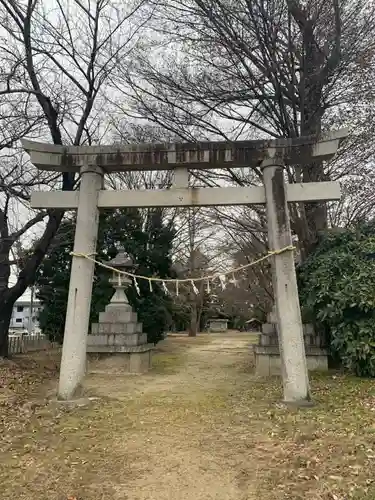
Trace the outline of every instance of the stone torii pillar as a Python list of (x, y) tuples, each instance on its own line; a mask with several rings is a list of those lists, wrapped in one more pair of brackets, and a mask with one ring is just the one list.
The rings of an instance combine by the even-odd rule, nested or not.
[[(315, 159), (325, 160), (332, 157), (347, 134), (346, 129), (318, 137), (307, 137), (261, 141), (209, 142), (182, 144), (126, 145), (114, 146), (58, 146), (22, 140), (24, 149), (29, 152), (31, 161), (37, 168), (57, 172), (71, 172), (80, 173), (82, 178), (79, 192), (32, 192), (31, 203), (32, 208), (77, 210), (77, 220), (68, 303), (58, 397), (66, 401), (75, 396), (83, 380), (85, 372), (87, 340), (94, 264), (78, 255), (95, 253), (98, 224), (98, 210), (102, 208), (137, 207), (141, 208), (152, 207), (224, 206), (233, 205), (266, 204), (267, 210), (270, 249), (278, 250), (291, 245), (291, 237), (287, 202), (313, 202), (340, 199), (340, 185), (334, 182), (325, 182), (301, 184), (285, 184), (283, 177), (283, 164), (306, 164)], [(274, 286), (276, 299), (283, 370), (284, 400), (288, 402), (303, 403), (310, 399), (309, 385), (304, 351), (302, 326), (292, 251), (274, 256)], [(263, 167), (264, 187), (188, 188), (188, 169), (205, 169), (256, 167)], [(174, 170), (176, 178), (171, 190), (135, 190), (111, 191), (102, 189), (103, 173), (135, 170)]]
[[(287, 251), (273, 257), (273, 286), (278, 324), (280, 354), (284, 395), (284, 401), (288, 403), (310, 401), (310, 392), (302, 323), (293, 251)], [(281, 161), (276, 158), (270, 158), (262, 161), (263, 179), (265, 187), (269, 250), (273, 251), (292, 246), (292, 239), (284, 177), (284, 166)]]
[[(80, 388), (80, 383), (84, 378), (86, 367), (86, 353), (87, 335), (89, 324), (93, 281), (95, 264), (89, 260), (73, 255), (72, 261), (63, 345), (58, 393), (60, 398), (64, 400), (70, 399)], [(99, 193), (103, 186), (103, 170), (98, 166), (91, 165), (80, 168), (81, 182), (78, 197), (77, 218), (73, 252), (95, 255), (99, 221), (98, 198)]]

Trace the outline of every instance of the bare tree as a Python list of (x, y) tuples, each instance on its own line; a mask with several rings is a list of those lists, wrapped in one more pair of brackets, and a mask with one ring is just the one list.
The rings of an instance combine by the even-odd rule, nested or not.
[[(370, 117), (374, 94), (371, 83), (374, 72), (374, 4), (368, 0), (310, 0), (304, 3), (297, 0), (239, 0), (235, 2), (218, 0), (166, 0), (159, 2), (154, 27), (159, 41), (158, 54), (164, 46), (163, 56), (156, 64), (153, 50), (149, 58), (141, 57), (133, 63), (132, 70), (122, 74), (133, 88), (133, 114), (147, 118), (173, 131), (185, 140), (194, 140), (220, 137), (229, 140), (244, 138), (295, 137), (303, 135), (318, 135), (329, 127), (355, 123)], [(327, 226), (326, 204), (302, 204), (292, 208), (293, 229), (297, 233), (305, 256), (316, 242), (318, 233)], [(309, 182), (338, 178), (347, 173), (342, 163), (333, 170), (321, 162), (314, 162), (303, 168), (297, 165), (288, 169), (289, 182)], [(246, 184), (259, 183), (260, 172), (238, 171), (233, 170), (225, 173), (234, 183)]]
[[(13, 156), (5, 149), (16, 145), (18, 139), (26, 135), (56, 144), (78, 144), (99, 142), (106, 131), (106, 116), (103, 106), (108, 89), (108, 79), (119, 61), (126, 61), (139, 40), (141, 30), (147, 21), (149, 14), (145, 15), (145, 0), (136, 0), (122, 4), (105, 0), (90, 1), (86, 0), (0, 0), (0, 51), (3, 65), (0, 74), (0, 109), (7, 111), (0, 113), (0, 130), (2, 142), (0, 212), (0, 356), (8, 356), (7, 335), (14, 302), (33, 282), (36, 271), (48, 249), (64, 216), (62, 210), (51, 210), (46, 213), (39, 213), (20, 221), (17, 229), (11, 229), (14, 224), (12, 207), (17, 199), (18, 207), (27, 206), (30, 195), (30, 190), (47, 182), (53, 185), (57, 180), (55, 176), (41, 179), (31, 166), (20, 156)], [(12, 247), (37, 223), (45, 219), (40, 237), (21, 264), (15, 285), (9, 286)], [(78, 184), (71, 174), (64, 173), (61, 179), (62, 190), (73, 190)]]
[(254, 265), (248, 266), (258, 259), (265, 256), (268, 248), (266, 223), (263, 209), (255, 206), (251, 209), (247, 207), (237, 207), (233, 209), (218, 208), (212, 216), (212, 223), (217, 229), (218, 239), (217, 244), (230, 262), (230, 267), (234, 269), (245, 266), (246, 268), (228, 277), (226, 288), (218, 294), (222, 302), (226, 304), (226, 308), (238, 313), (243, 317), (252, 316), (254, 310), (267, 311), (273, 301), (273, 295), (270, 262), (265, 260)]
[(227, 270), (231, 257), (222, 249), (218, 235), (219, 226), (212, 223), (212, 209), (192, 207), (180, 210), (176, 220), (177, 234), (175, 244), (175, 253), (174, 258), (177, 265), (177, 277), (188, 281), (179, 285), (179, 299), (184, 305), (189, 314), (189, 323), (188, 328), (189, 336), (195, 336), (199, 333), (202, 316), (210, 301), (210, 296), (215, 293), (216, 283), (211, 280), (199, 279)]

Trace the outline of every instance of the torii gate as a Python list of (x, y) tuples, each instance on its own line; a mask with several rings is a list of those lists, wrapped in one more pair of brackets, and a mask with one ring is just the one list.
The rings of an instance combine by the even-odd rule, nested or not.
[[(58, 172), (75, 172), (81, 175), (80, 190), (70, 192), (55, 191), (31, 193), (31, 208), (77, 210), (77, 221), (74, 244), (74, 252), (80, 254), (93, 254), (96, 250), (99, 209), (126, 207), (175, 207), (265, 204), (267, 211), (269, 246), (270, 251), (292, 246), (292, 240), (287, 202), (314, 202), (340, 199), (340, 185), (335, 182), (326, 182), (299, 184), (284, 184), (284, 164), (306, 164), (315, 159), (326, 160), (332, 158), (347, 135), (347, 130), (339, 130), (320, 137), (306, 137), (260, 141), (211, 142), (142, 145), (96, 146), (60, 146), (22, 140), (23, 147), (29, 153), (31, 161), (38, 169)], [(302, 403), (310, 399), (310, 394), (293, 252), (289, 251), (273, 256), (273, 283), (277, 314), (285, 402)], [(73, 255), (68, 300), (58, 394), (59, 399), (68, 400), (74, 397), (84, 378), (86, 367), (86, 349), (94, 268), (94, 262)], [(212, 169), (237, 167), (257, 167), (262, 169), (264, 186), (258, 187), (188, 188), (188, 169)], [(109, 173), (136, 170), (174, 170), (174, 184), (170, 190), (133, 190), (111, 191), (103, 189), (103, 176)]]

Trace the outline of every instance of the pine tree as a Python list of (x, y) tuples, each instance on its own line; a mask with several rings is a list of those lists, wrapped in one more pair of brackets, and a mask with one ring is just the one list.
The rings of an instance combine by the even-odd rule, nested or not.
[[(171, 253), (174, 231), (172, 225), (163, 225), (162, 213), (161, 209), (154, 209), (148, 211), (146, 216), (143, 234), (143, 238), (136, 241), (140, 244), (137, 250), (137, 274), (148, 276), (157, 276), (161, 278), (167, 278), (172, 276), (171, 265), (172, 267)], [(165, 293), (159, 283), (151, 282), (151, 289), (149, 282), (143, 280), (139, 282), (140, 292), (138, 296), (133, 286), (129, 291), (128, 295), (129, 301), (137, 312), (140, 320), (143, 324), (143, 329), (147, 332), (149, 341), (157, 343), (161, 339), (165, 331), (172, 323), (172, 319), (173, 303), (171, 297)]]
[[(173, 225), (164, 223), (160, 209), (153, 209), (143, 212), (137, 209), (104, 212), (100, 216), (96, 259), (104, 262), (114, 258), (120, 245), (133, 258), (136, 268), (136, 273), (145, 276), (157, 276), (164, 278), (171, 277), (171, 252), (174, 234)], [(38, 290), (37, 296), (41, 302), (42, 308), (39, 319), (42, 331), (59, 342), (63, 339), (70, 272), (71, 258), (70, 253), (73, 247), (75, 224), (75, 220), (68, 220), (62, 224), (54, 244), (39, 269), (36, 282)], [(172, 309), (173, 305), (170, 297), (166, 295), (159, 284), (154, 283), (151, 291), (148, 281), (139, 280), (140, 295), (139, 297), (133, 285), (128, 287), (127, 294), (130, 303), (137, 313), (150, 342), (157, 342), (162, 338), (171, 321)], [(90, 323), (97, 321), (99, 313), (108, 303), (114, 290), (109, 283), (109, 271), (97, 265), (94, 276)]]

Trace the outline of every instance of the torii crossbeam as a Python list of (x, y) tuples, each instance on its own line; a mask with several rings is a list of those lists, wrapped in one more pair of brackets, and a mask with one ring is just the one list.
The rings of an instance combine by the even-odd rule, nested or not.
[[(113, 146), (57, 146), (22, 140), (23, 147), (29, 153), (31, 162), (39, 169), (60, 172), (76, 172), (81, 174), (80, 190), (76, 192), (53, 191), (32, 193), (31, 204), (33, 208), (57, 208), (67, 210), (77, 210), (77, 221), (74, 245), (74, 254), (93, 254), (96, 250), (99, 208), (134, 207), (211, 206), (265, 204), (267, 209), (269, 248), (275, 250), (291, 246), (292, 242), (289, 217), (288, 202), (313, 202), (340, 199), (340, 185), (334, 182), (299, 184), (284, 184), (284, 166), (290, 164), (304, 165), (315, 159), (328, 160), (336, 153), (341, 143), (347, 136), (347, 130), (339, 130), (320, 137), (305, 137), (264, 141), (208, 142), (182, 144), (125, 145)], [(273, 283), (278, 321), (278, 328), (283, 377), (284, 397), (285, 402), (302, 403), (310, 399), (310, 395), (294, 261), (292, 252), (286, 252), (273, 257)], [(75, 395), (83, 380), (86, 367), (86, 349), (94, 268), (94, 264), (89, 260), (73, 256), (68, 301), (58, 395), (59, 399), (68, 400)], [(263, 170), (264, 187), (188, 188), (188, 169), (213, 169), (257, 166)], [(167, 190), (139, 190), (111, 191), (103, 189), (103, 176), (108, 173), (134, 170), (174, 170), (174, 186)]]

